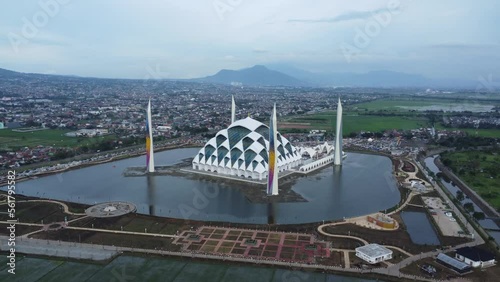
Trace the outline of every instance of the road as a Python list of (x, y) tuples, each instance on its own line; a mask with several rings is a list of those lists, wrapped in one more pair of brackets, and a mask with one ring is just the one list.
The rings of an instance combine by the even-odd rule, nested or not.
[[(470, 234), (473, 234), (473, 241), (471, 242), (455, 246), (442, 251), (432, 251), (415, 255), (413, 255), (395, 246), (384, 246), (387, 247), (396, 249), (410, 256), (400, 262), (390, 265), (386, 268), (382, 268), (372, 269), (365, 272), (369, 272), (398, 277), (404, 277), (410, 279), (417, 279), (421, 281), (435, 281), (435, 280), (423, 277), (414, 278), (416, 277), (403, 274), (400, 270), (408, 265), (424, 258), (433, 257), (440, 253), (450, 252), (463, 247), (480, 245), (486, 243), (482, 238), (470, 224), (465, 224)], [(444, 200), (448, 202), (455, 215), (464, 223), (468, 222), (467, 220), (454, 203), (440, 187), (431, 181), (431, 184)], [(332, 226), (340, 224), (345, 224), (345, 222), (341, 222), (339, 223), (332, 223), (320, 225), (318, 228), (319, 233), (325, 236), (341, 238), (346, 238), (358, 240), (362, 242), (366, 245), (368, 241), (358, 237), (352, 236), (331, 234), (323, 230), (326, 226)], [(341, 249), (336, 249), (334, 250), (344, 252), (344, 257), (349, 257), (347, 252), (353, 250)], [(404, 207), (413, 196), (411, 192), (407, 200), (400, 208)], [(421, 167), (420, 163), (415, 162), (420, 170), (426, 173), (426, 171)], [(347, 268), (350, 264), (346, 263), (346, 268), (344, 271), (350, 271), (351, 269)], [(463, 278), (456, 281), (466, 281)], [(363, 273), (363, 270), (358, 270), (356, 271)]]

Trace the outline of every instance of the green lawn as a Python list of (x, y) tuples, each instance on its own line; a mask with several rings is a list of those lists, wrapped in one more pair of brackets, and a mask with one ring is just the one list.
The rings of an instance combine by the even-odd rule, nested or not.
[(2, 129), (0, 132), (0, 149), (11, 150), (21, 147), (35, 147), (39, 145), (59, 147), (74, 146), (78, 145), (80, 140), (83, 144), (96, 142), (105, 138), (114, 138), (113, 135), (109, 135), (101, 137), (89, 138), (66, 137), (64, 134), (72, 130), (50, 129), (28, 132), (17, 132), (10, 129)]
[(435, 129), (442, 130), (444, 129), (449, 130), (458, 130), (466, 132), (471, 136), (487, 137), (496, 138), (500, 138), (500, 130), (496, 129), (483, 129), (463, 128), (451, 128), (445, 127), (441, 124), (437, 124)]
[(453, 169), (454, 173), (458, 176), (481, 196), (485, 200), (497, 209), (500, 209), (500, 176), (498, 169), (500, 166), (500, 150), (486, 152), (473, 151), (446, 153), (442, 155), (442, 162)]
[[(343, 134), (345, 136), (352, 132), (368, 131), (375, 132), (386, 130), (397, 129), (407, 130), (419, 128), (427, 126), (427, 119), (423, 118), (411, 117), (381, 116), (370, 116), (350, 114), (349, 113), (344, 115), (343, 120)], [(324, 129), (333, 131), (335, 128), (336, 112), (325, 113), (295, 117), (291, 119), (287, 120), (287, 122), (310, 123), (312, 129)]]
[(416, 111), (421, 110), (441, 110), (445, 111), (461, 109), (464, 110), (486, 110), (490, 106), (498, 105), (498, 102), (489, 102), (466, 100), (460, 99), (454, 100), (450, 100), (418, 98), (413, 97), (408, 99), (399, 98), (393, 99), (381, 99), (365, 103), (357, 104), (350, 106), (354, 109), (355, 108), (360, 111), (366, 110), (369, 111), (387, 111), (408, 112), (414, 110)]

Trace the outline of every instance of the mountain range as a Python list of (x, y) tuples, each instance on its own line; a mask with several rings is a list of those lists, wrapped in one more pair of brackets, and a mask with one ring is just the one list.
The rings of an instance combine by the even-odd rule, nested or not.
[[(315, 73), (284, 65), (277, 65), (267, 67), (262, 65), (256, 65), (252, 67), (238, 70), (232, 70), (224, 69), (219, 71), (213, 75), (205, 77), (192, 79), (178, 79), (182, 81), (187, 81), (248, 86), (276, 86), (299, 87), (408, 87), (431, 88), (436, 87), (459, 88), (474, 88), (478, 86), (478, 81), (467, 81), (451, 79), (430, 79), (418, 74), (412, 74), (383, 70), (364, 73), (337, 72), (323, 73)], [(8, 70), (4, 69), (0, 69), (0, 78), (6, 78), (18, 76), (43, 76), (43, 74), (23, 73)], [(61, 75), (61, 77), (75, 77), (73, 76)]]
[(216, 83), (226, 84), (235, 83), (241, 83), (242, 85), (263, 86), (309, 86), (310, 83), (303, 81), (279, 71), (271, 70), (262, 65), (256, 65), (252, 67), (239, 70), (229, 70), (225, 69), (221, 70), (214, 75), (196, 79), (196, 81)]
[(424, 88), (439, 87), (462, 88), (473, 88), (477, 86), (477, 82), (452, 79), (430, 79), (418, 74), (411, 74), (399, 72), (383, 70), (364, 73), (341, 72), (319, 73), (315, 73), (284, 65), (272, 65), (268, 67), (260, 65), (257, 65), (252, 67), (238, 70), (222, 70), (214, 75), (196, 79), (194, 81), (228, 84), (237, 84), (256, 86), (292, 86), (315, 87), (415, 87)]

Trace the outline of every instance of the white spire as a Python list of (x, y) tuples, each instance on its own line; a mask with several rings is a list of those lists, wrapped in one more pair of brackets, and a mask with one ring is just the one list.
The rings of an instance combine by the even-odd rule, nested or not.
[(269, 129), (270, 129), (269, 136), (268, 167), (268, 180), (267, 195), (278, 195), (278, 174), (277, 155), (276, 150), (277, 152), (277, 125), (276, 108), (276, 104), (274, 104), (272, 116), (271, 117)]
[(147, 128), (146, 143), (146, 151), (147, 167), (147, 171), (150, 172), (155, 172), (154, 157), (153, 138), (151, 112), (151, 102), (149, 98), (149, 100), (147, 110), (147, 125), (146, 123)]
[(342, 165), (342, 113), (342, 107), (340, 98), (339, 96), (337, 109), (336, 128), (335, 144), (334, 161), (334, 165)]
[(235, 106), (234, 95), (232, 95), (232, 99), (231, 112), (231, 124), (235, 122)]

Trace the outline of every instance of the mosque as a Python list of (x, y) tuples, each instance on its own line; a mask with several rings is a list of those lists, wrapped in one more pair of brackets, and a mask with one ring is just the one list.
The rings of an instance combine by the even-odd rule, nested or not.
[[(233, 96), (231, 122), (228, 128), (221, 130), (202, 147), (192, 162), (192, 169), (212, 173), (218, 175), (234, 176), (262, 180), (268, 178), (268, 182), (277, 182), (277, 173), (287, 171), (293, 171), (301, 173), (307, 173), (329, 164), (341, 165), (342, 161), (346, 156), (342, 149), (342, 109), (339, 98), (337, 114), (336, 151), (334, 146), (326, 143), (313, 147), (295, 146), (277, 131), (276, 120), (276, 104), (274, 107), (269, 126), (249, 117), (235, 121), (235, 105)], [(269, 187), (273, 183), (268, 183), (268, 193), (273, 194)], [(274, 174), (274, 177), (267, 177)]]

